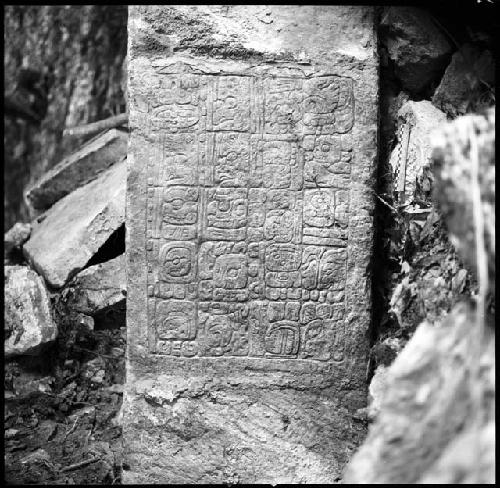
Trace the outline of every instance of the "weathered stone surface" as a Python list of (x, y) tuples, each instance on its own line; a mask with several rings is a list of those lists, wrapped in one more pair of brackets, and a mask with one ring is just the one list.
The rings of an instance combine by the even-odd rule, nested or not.
[(401, 7), (397, 6), (388, 8), (382, 15), (381, 26), (383, 34), (382, 41), (386, 47), (390, 58), (395, 64), (395, 72), (405, 89), (413, 93), (419, 93), (440, 76), (448, 63), (452, 50), (452, 46), (445, 35), (433, 21), (429, 13), (416, 7)]
[(14, 261), (18, 260), (18, 257), (22, 258), (21, 250), (23, 245), (28, 239), (31, 233), (31, 224), (18, 222), (4, 234), (4, 264), (19, 264)]
[(491, 51), (482, 51), (470, 44), (466, 44), (459, 51), (455, 53), (432, 99), (433, 104), (448, 115), (454, 117), (464, 114), (480, 102), (479, 98), (483, 95), (487, 95), (494, 90), (495, 80), (495, 62)]
[(103, 263), (92, 266), (80, 272), (69, 284), (72, 289), (71, 296), (66, 299), (69, 306), (75, 311), (91, 316), (107, 308), (120, 305), (125, 301), (126, 293), (126, 281), (125, 256), (122, 255)]
[(30, 238), (23, 248), (24, 254), (32, 265), (47, 281), (50, 285), (57, 288), (61, 287), (73, 276), (80, 271), (117, 228), (124, 223), (125, 209), (126, 163), (121, 161), (104, 172), (95, 180), (76, 190), (59, 201), (47, 212), (45, 217), (33, 230)]
[(440, 457), (424, 476), (417, 483), (419, 484), (495, 484), (496, 477), (495, 473), (496, 467), (495, 452), (495, 422), (491, 421), (479, 430), (471, 428), (461, 434), (449, 444)]
[[(479, 193), (481, 201), (481, 209), (484, 231), (485, 250), (488, 264), (490, 287), (494, 291), (495, 275), (495, 112), (493, 107), (483, 115), (467, 115), (452, 121), (432, 136), (432, 155), (436, 177), (434, 196), (437, 201), (450, 233), (450, 240), (464, 260), (475, 270), (477, 262), (476, 231), (476, 223), (474, 215), (474, 189)], [(474, 166), (478, 179), (475, 189), (473, 176)]]
[(366, 405), (366, 374), (370, 312), (369, 262), (372, 243), (373, 191), (377, 133), (377, 63), (373, 8), (363, 7), (270, 6), (132, 6), (129, 16), (129, 82), (130, 130), (127, 206), (127, 301), (128, 363), (124, 419), (125, 483), (310, 482), (328, 483), (337, 480), (344, 464), (364, 433), (364, 424), (355, 419), (355, 412)]
[(5, 357), (9, 358), (18, 355), (38, 353), (43, 345), (52, 341), (57, 337), (57, 327), (53, 320), (50, 305), (49, 297), (43, 281), (34, 271), (24, 266), (5, 266), (4, 271), (5, 275), (4, 294), (5, 308), (4, 312), (5, 340), (4, 345)]
[[(428, 472), (431, 478), (437, 478), (441, 469), (433, 464), (443, 455), (443, 463), (450, 464), (449, 455), (445, 452), (471, 427), (478, 433), (475, 414), (480, 414), (482, 425), (486, 425), (494, 419), (495, 411), (494, 399), (495, 379), (494, 335), (487, 327), (479, 352), (476, 346), (480, 332), (475, 322), (476, 314), (464, 304), (458, 304), (441, 324), (422, 323), (393, 364), (385, 373), (383, 393), (379, 399), (379, 409), (376, 422), (371, 426), (367, 439), (348, 465), (343, 479), (343, 483), (366, 484), (415, 484)], [(492, 470), (478, 474), (473, 467), (490, 463), (491, 455), (483, 451), (481, 439), (479, 449), (475, 449), (470, 444), (468, 454), (476, 463), (468, 462), (462, 466), (469, 472), (461, 474), (467, 479), (490, 484), (494, 479), (479, 481), (492, 475)], [(476, 403), (478, 397), (481, 404)]]
[(126, 156), (128, 137), (128, 132), (117, 129), (113, 129), (95, 137), (77, 151), (62, 161), (49, 171), (26, 192), (26, 198), (35, 209), (44, 210), (63, 197), (78, 188), (93, 180), (110, 166), (122, 160)]
[(417, 102), (409, 101), (402, 106), (398, 113), (398, 142), (390, 157), (390, 164), (395, 175), (394, 184), (394, 190), (400, 193), (400, 199), (404, 194), (404, 201), (409, 204), (413, 199), (418, 177), (422, 175), (423, 168), (430, 165), (432, 149), (430, 141), (430, 136), (438, 126), (446, 122), (446, 115), (435, 107), (428, 100)]

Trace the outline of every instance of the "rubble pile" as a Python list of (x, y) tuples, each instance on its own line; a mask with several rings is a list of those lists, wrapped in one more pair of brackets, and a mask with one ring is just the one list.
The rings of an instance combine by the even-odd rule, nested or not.
[(127, 133), (113, 129), (97, 136), (46, 174), (27, 192), (32, 204), (44, 213), (29, 224), (17, 224), (5, 234), (5, 354), (6, 358), (5, 403), (6, 480), (11, 483), (118, 483), (121, 475), (121, 427), (119, 422), (124, 376), (126, 285), (124, 259), (124, 233), (120, 232), (125, 223), (126, 152)]

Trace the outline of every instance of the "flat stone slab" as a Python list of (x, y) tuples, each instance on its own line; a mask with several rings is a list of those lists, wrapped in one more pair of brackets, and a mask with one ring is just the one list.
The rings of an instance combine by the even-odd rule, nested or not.
[(73, 276), (81, 270), (118, 227), (124, 223), (125, 213), (126, 164), (124, 160), (105, 171), (95, 180), (76, 190), (59, 201), (47, 212), (45, 218), (33, 228), (30, 238), (23, 248), (24, 255), (30, 263), (46, 280), (53, 288), (60, 288)]
[(67, 305), (73, 310), (77, 312), (92, 316), (112, 307), (118, 307), (125, 304), (126, 296), (126, 282), (125, 255), (122, 255), (108, 261), (90, 267), (85, 269), (76, 275), (69, 285), (73, 289), (71, 295), (67, 301)]
[(9, 358), (20, 355), (28, 355), (37, 354), (43, 345), (52, 341), (57, 337), (58, 332), (57, 327), (53, 319), (50, 307), (50, 300), (43, 279), (36, 272), (25, 266), (5, 266), (4, 299), (5, 303), (4, 318), (5, 338), (4, 347), (5, 357)]
[(128, 139), (128, 132), (117, 129), (112, 129), (93, 138), (77, 151), (66, 158), (49, 171), (26, 192), (26, 198), (35, 209), (45, 210), (57, 201), (74, 190), (93, 180), (103, 171), (123, 159), (126, 155)]
[(371, 300), (369, 266), (373, 235), (373, 192), (377, 145), (378, 65), (373, 9), (364, 7), (276, 6), (132, 6), (129, 9), (129, 95), (131, 136), (128, 157), (127, 226), (127, 380), (124, 415), (125, 483), (325, 483), (338, 481), (349, 455), (366, 432), (363, 424), (352, 419), (357, 410), (366, 406), (366, 373)]

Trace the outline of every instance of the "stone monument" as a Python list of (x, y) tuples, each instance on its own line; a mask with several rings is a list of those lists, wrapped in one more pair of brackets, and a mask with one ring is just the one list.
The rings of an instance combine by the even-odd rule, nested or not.
[(338, 481), (344, 465), (366, 431), (354, 413), (366, 405), (366, 375), (370, 313), (370, 262), (373, 232), (373, 189), (377, 150), (378, 68), (373, 8), (369, 7), (326, 6), (198, 5), (170, 6), (130, 6), (129, 23), (129, 86), (130, 130), (127, 191), (128, 357), (124, 415), (124, 483), (324, 483)]

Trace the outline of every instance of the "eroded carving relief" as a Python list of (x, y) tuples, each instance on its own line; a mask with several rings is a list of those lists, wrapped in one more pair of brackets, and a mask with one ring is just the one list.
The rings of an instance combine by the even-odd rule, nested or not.
[(149, 110), (151, 122), (160, 134), (156, 157), (149, 161), (147, 236), (148, 286), (148, 322), (153, 329), (151, 348), (154, 353), (183, 357), (252, 357), (330, 361), (342, 361), (349, 215), (349, 190), (353, 149), (349, 133), (354, 123), (353, 80), (336, 76), (304, 78), (290, 76), (276, 77), (177, 73), (164, 71)]

